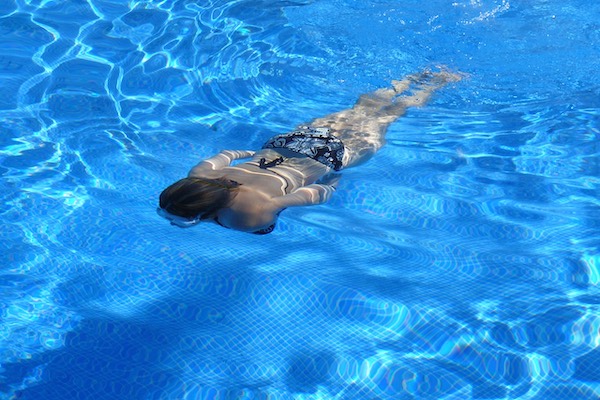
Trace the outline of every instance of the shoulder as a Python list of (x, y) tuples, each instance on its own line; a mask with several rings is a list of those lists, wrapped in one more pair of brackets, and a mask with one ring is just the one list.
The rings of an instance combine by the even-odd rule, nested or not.
[(188, 173), (188, 177), (203, 178), (209, 178), (213, 179), (218, 178), (223, 176), (223, 172), (220, 170), (213, 170), (212, 165), (206, 162), (201, 162), (192, 168)]
[(278, 209), (276, 204), (271, 197), (261, 192), (241, 186), (239, 191), (231, 202), (228, 208), (219, 211), (219, 218), (220, 222), (230, 228), (242, 231), (255, 231), (266, 228), (274, 223), (280, 210)]

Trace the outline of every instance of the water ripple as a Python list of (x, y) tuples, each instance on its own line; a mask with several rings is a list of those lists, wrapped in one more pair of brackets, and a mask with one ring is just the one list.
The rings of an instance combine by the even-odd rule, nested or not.
[[(418, 7), (392, 7), (391, 2), (311, 1), (53, 1), (35, 0), (0, 3), (0, 69), (5, 95), (0, 100), (1, 245), (0, 262), (2, 395), (36, 398), (136, 398), (410, 399), (459, 398), (596, 398), (598, 388), (600, 276), (598, 254), (598, 84), (591, 81), (597, 66), (593, 45), (598, 27), (591, 4), (583, 15), (568, 5), (555, 10), (552, 1), (532, 6), (500, 0), (419, 3)], [(389, 130), (388, 145), (360, 169), (345, 171), (335, 198), (327, 205), (283, 212), (276, 231), (266, 239), (209, 226), (187, 231), (172, 229), (155, 215), (156, 197), (173, 176), (184, 175), (191, 164), (225, 147), (258, 147), (268, 137), (314, 117), (350, 106), (358, 95), (431, 63), (435, 59), (471, 73), (462, 83), (437, 94), (428, 107), (412, 110)], [(539, 58), (560, 50), (564, 63)]]

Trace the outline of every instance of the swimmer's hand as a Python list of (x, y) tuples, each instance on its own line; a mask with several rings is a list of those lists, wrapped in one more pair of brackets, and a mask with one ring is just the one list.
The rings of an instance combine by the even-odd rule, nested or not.
[(279, 210), (287, 207), (313, 205), (321, 204), (327, 202), (331, 197), (335, 191), (335, 187), (331, 185), (319, 184), (315, 183), (297, 189), (293, 192), (289, 194), (275, 198), (276, 206)]
[(334, 190), (336, 190), (340, 179), (342, 175), (339, 173), (331, 173), (327, 175), (326, 175), (320, 179), (317, 183), (319, 184), (326, 185), (333, 187)]

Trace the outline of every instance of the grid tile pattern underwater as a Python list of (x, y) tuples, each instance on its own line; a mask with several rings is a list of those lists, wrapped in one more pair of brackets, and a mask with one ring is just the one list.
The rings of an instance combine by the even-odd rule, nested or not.
[[(0, 3), (0, 210), (0, 398), (5, 399), (540, 399), (597, 399), (600, 394), (600, 203), (598, 199), (600, 140), (600, 3), (580, 0), (459, 0), (455, 1), (247, 0), (226, 1), (4, 0)], [(464, 80), (441, 91), (426, 107), (412, 110), (389, 130), (386, 146), (369, 163), (343, 172), (338, 191), (327, 205), (285, 210), (274, 233), (260, 237), (209, 226), (177, 230), (155, 214), (158, 193), (197, 162), (223, 149), (257, 149), (267, 138), (316, 117), (351, 106), (360, 94), (388, 85), (391, 80), (438, 64), (466, 74)]]

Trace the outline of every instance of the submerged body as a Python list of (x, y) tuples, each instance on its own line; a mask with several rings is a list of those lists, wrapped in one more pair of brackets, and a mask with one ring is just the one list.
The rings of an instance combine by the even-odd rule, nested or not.
[[(292, 132), (272, 138), (258, 151), (225, 150), (193, 167), (186, 178), (172, 185), (161, 194), (160, 213), (178, 226), (191, 226), (201, 221), (213, 221), (225, 227), (242, 231), (262, 234), (272, 232), (280, 212), (287, 207), (322, 204), (327, 201), (335, 190), (339, 176), (333, 172), (358, 165), (368, 160), (384, 145), (386, 129), (410, 107), (423, 105), (435, 90), (460, 79), (459, 75), (444, 71), (435, 73), (426, 72), (393, 82), (393, 87), (378, 90), (362, 96), (352, 108), (314, 120)], [(231, 162), (238, 159), (250, 159), (232, 166)], [(211, 205), (211, 195), (215, 199)]]

